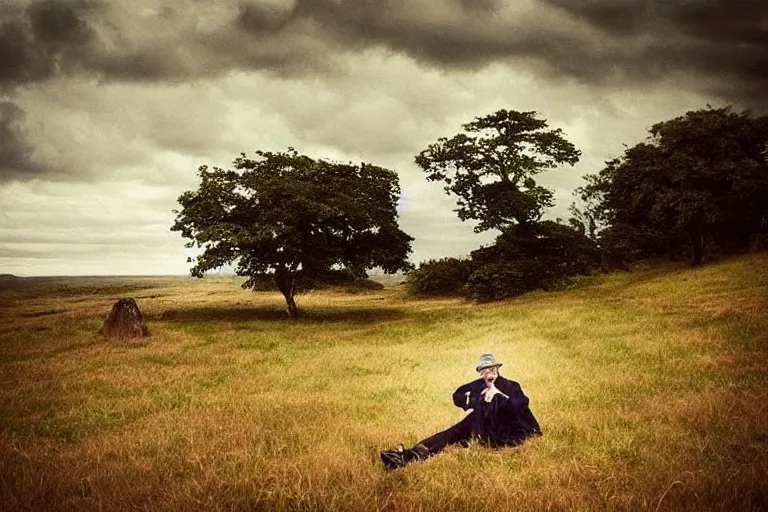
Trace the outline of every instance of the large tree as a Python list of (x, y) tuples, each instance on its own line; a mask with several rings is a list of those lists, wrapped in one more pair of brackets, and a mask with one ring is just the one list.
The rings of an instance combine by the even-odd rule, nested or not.
[(371, 164), (345, 164), (313, 159), (290, 149), (285, 152), (256, 151), (256, 159), (247, 158), (244, 154), (234, 160), (234, 171), (204, 166), (199, 168), (200, 183), (197, 190), (184, 192), (178, 199), (181, 206), (172, 229), (191, 241), (187, 245), (203, 248), (191, 270), (193, 276), (202, 277), (206, 271), (235, 263), (237, 275), (250, 277), (242, 286), (253, 287), (266, 275), (271, 276), (284, 296), (291, 316), (298, 314), (295, 298), (297, 283), (300, 278), (321, 279), (332, 270), (344, 269), (357, 276), (363, 276), (367, 268), (380, 267), (388, 273), (409, 269), (408, 256), (413, 238), (399, 228), (396, 208), (400, 193), (397, 173)]
[[(536, 183), (535, 176), (563, 164), (575, 165), (581, 154), (564, 136), (561, 129), (549, 129), (546, 120), (537, 117), (537, 112), (499, 111), (463, 125), (462, 132), (449, 139), (441, 138), (421, 152), (415, 159), (430, 181), (443, 182), (446, 193), (457, 197), (459, 219), (477, 221), (475, 232), (496, 229), (500, 231), (494, 245), (473, 251), (469, 261), (457, 260), (426, 263), (410, 281), (421, 293), (448, 291), (466, 293), (479, 300), (501, 299), (539, 288), (547, 289), (578, 274), (587, 273), (596, 266), (595, 245), (582, 231), (551, 221), (541, 221), (545, 209), (554, 205), (552, 191)], [(467, 282), (457, 287), (456, 280), (463, 278)]]
[(457, 196), (459, 219), (479, 221), (474, 231), (480, 232), (491, 229), (504, 230), (514, 225), (538, 222), (545, 208), (553, 206), (551, 190), (537, 184), (533, 176), (562, 164), (575, 165), (581, 154), (564, 136), (560, 129), (549, 129), (546, 121), (537, 117), (537, 112), (498, 111), (463, 125), (463, 131), (449, 139), (443, 138), (430, 145), (414, 159), (426, 174), (429, 181), (443, 181), (446, 193)]
[(752, 118), (748, 112), (734, 113), (730, 107), (715, 109), (710, 107), (653, 125), (648, 140), (626, 149), (624, 155), (608, 162), (605, 168), (597, 175), (588, 176), (588, 184), (581, 189), (583, 198), (591, 199), (607, 227), (604, 238), (612, 244), (622, 244), (640, 254), (652, 254), (665, 246), (673, 253), (676, 247), (688, 245), (692, 264), (701, 264), (706, 242), (712, 241), (728, 252), (747, 246), (750, 234), (766, 231), (768, 220), (768, 117)]

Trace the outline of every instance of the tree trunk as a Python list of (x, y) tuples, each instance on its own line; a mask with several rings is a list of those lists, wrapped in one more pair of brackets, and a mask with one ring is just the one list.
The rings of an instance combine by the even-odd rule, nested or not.
[(704, 235), (697, 233), (691, 236), (692, 251), (691, 258), (691, 266), (697, 266), (702, 263), (704, 246)]
[(294, 318), (298, 316), (298, 308), (295, 301), (295, 285), (294, 274), (289, 270), (282, 268), (276, 271), (275, 276), (276, 283), (278, 288), (284, 296), (287, 306), (287, 313), (289, 317)]

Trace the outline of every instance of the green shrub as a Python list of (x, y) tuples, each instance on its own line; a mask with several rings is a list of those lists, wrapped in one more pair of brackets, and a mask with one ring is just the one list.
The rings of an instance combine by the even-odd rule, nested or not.
[(524, 261), (512, 261), (508, 262), (490, 263), (481, 266), (470, 275), (466, 287), (467, 294), (472, 298), (479, 301), (485, 301), (500, 300), (518, 295), (535, 288), (536, 280)]
[(463, 295), (481, 301), (501, 300), (537, 289), (547, 290), (561, 286), (571, 277), (590, 274), (601, 265), (600, 253), (595, 243), (583, 234), (570, 226), (551, 221), (544, 221), (536, 223), (512, 226), (499, 235), (493, 245), (480, 248), (472, 252), (470, 259), (446, 258), (424, 262), (419, 268), (408, 275), (407, 283), (411, 292), (420, 295)]
[(518, 295), (536, 289), (548, 290), (560, 286), (573, 276), (587, 275), (600, 266), (600, 255), (596, 244), (582, 233), (570, 226), (551, 221), (543, 221), (539, 223), (513, 226), (498, 236), (494, 245), (476, 250), (471, 254), (475, 269), (468, 279), (467, 292), (475, 300), (498, 300)]
[(472, 261), (468, 259), (448, 257), (437, 260), (429, 260), (420, 264), (418, 269), (409, 273), (406, 279), (406, 284), (411, 292), (418, 295), (464, 295), (466, 282), (474, 269)]

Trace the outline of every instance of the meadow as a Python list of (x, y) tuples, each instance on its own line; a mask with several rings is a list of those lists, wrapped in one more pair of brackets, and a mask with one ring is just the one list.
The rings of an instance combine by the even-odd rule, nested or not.
[[(280, 294), (243, 291), (237, 278), (132, 277), (3, 279), (0, 293), (0, 510), (522, 510), (767, 510), (768, 501), (768, 253), (732, 257), (696, 268), (672, 262), (583, 279), (567, 290), (534, 293), (499, 303), (474, 304), (458, 299), (414, 299), (397, 284), (356, 294), (325, 291), (299, 296), (302, 318), (288, 320)], [(476, 377), (474, 366), (485, 351), (504, 363), (501, 374), (521, 383), (545, 434), (516, 448), (452, 447), (440, 455), (395, 471), (385, 471), (378, 458), (378, 450), (414, 443), (460, 420), (464, 413), (450, 402), (453, 389)], [(140, 341), (114, 343), (97, 334), (114, 300), (133, 296), (143, 310), (151, 336)]]

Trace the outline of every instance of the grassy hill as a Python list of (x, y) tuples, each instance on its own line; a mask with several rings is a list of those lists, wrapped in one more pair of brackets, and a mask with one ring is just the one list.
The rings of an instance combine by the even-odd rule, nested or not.
[[(458, 300), (413, 300), (398, 285), (362, 294), (311, 293), (298, 299), (306, 315), (293, 323), (283, 316), (284, 302), (278, 294), (245, 292), (236, 279), (136, 278), (26, 279), (0, 290), (0, 509), (9, 510), (249, 510), (272, 509), (313, 510), (766, 510), (768, 503), (768, 253), (732, 258), (694, 269), (677, 263), (586, 279), (570, 290), (533, 294), (501, 303), (474, 305)], [(450, 403), (454, 388), (477, 377), (473, 369), (480, 354), (489, 351), (504, 363), (502, 374), (521, 383), (545, 434), (516, 449), (451, 448), (436, 457), (394, 472), (383, 471), (377, 453), (400, 442), (411, 444), (460, 420), (464, 413)], [(135, 297), (146, 315), (151, 336), (138, 343), (109, 343), (96, 334), (115, 299), (125, 296)]]

